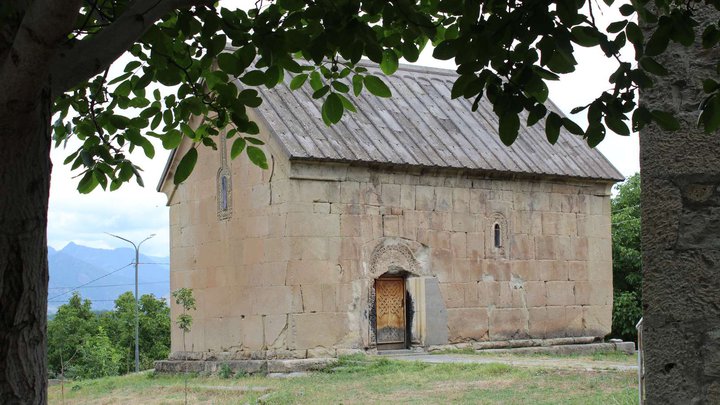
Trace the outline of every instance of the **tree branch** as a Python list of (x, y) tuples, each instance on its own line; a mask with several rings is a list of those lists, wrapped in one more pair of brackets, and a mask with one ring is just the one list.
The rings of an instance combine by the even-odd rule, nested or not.
[(187, 8), (196, 5), (212, 4), (212, 0), (158, 0), (150, 5), (148, 1), (136, 0), (111, 25), (94, 35), (88, 36), (67, 49), (59, 51), (52, 63), (51, 71), (52, 79), (52, 97), (54, 98), (78, 84), (91, 78), (107, 68), (126, 51), (157, 21), (173, 10)]
[(46, 81), (49, 68), (47, 61), (51, 59), (55, 50), (71, 31), (80, 7), (81, 0), (35, 0), (30, 5), (22, 18), (11, 45), (4, 58), (0, 60), (0, 101), (6, 101), (11, 98), (17, 101), (33, 102), (37, 100), (38, 93)]

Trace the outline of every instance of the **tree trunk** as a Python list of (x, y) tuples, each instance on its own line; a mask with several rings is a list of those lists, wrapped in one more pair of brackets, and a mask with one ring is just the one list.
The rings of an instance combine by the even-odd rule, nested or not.
[[(683, 128), (675, 133), (667, 133), (654, 126), (644, 129), (640, 135), (642, 220), (644, 336), (647, 404), (720, 404), (720, 133), (705, 134), (696, 127), (698, 107), (703, 98), (702, 79), (716, 76), (715, 65), (718, 60), (717, 48), (705, 50), (698, 45), (688, 48), (672, 44), (659, 60), (672, 74), (659, 79), (652, 89), (642, 92), (640, 102), (650, 108), (674, 111), (680, 119)], [(716, 22), (720, 15), (710, 6), (699, 6), (694, 15), (704, 25), (708, 22)], [(695, 33), (697, 43), (701, 33)]]
[(0, 184), (0, 404), (39, 404), (47, 402), (47, 358), (46, 341), (48, 274), (47, 249), (47, 217), (51, 164), (49, 155), (50, 141), (50, 97), (47, 88), (40, 98), (31, 103), (14, 100), (10, 94), (0, 95)]

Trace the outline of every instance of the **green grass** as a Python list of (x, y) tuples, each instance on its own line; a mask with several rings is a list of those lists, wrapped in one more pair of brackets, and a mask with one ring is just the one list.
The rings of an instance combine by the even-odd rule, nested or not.
[[(602, 372), (562, 371), (515, 367), (497, 363), (487, 364), (435, 364), (399, 361), (358, 355), (341, 358), (338, 363), (324, 371), (293, 379), (274, 379), (261, 376), (244, 376), (228, 378), (194, 376), (189, 381), (189, 403), (226, 404), (256, 403), (259, 397), (273, 404), (331, 404), (402, 403), (424, 404), (451, 403), (508, 404), (636, 404), (635, 373), (607, 371)], [(65, 404), (71, 404), (183, 404), (183, 376), (145, 374), (65, 383)], [(52, 405), (61, 403), (60, 386), (52, 386), (48, 397)], [(266, 388), (268, 392), (242, 392), (248, 388)]]

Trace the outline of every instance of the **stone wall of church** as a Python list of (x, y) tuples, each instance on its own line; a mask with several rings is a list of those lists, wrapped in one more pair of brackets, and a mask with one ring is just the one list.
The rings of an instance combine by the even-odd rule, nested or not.
[[(423, 249), (424, 277), (436, 278), (447, 316), (447, 343), (516, 339), (591, 336), (601, 337), (610, 332), (612, 299), (609, 183), (475, 178), (448, 172), (377, 169), (340, 164), (290, 163), (273, 143), (267, 146), (271, 170), (260, 170), (243, 157), (232, 161), (232, 213), (228, 219), (218, 219), (216, 179), (220, 162), (219, 152), (201, 148), (197, 168), (185, 184), (179, 186), (170, 200), (171, 230), (171, 288), (193, 287), (198, 309), (192, 314), (195, 321), (186, 341), (186, 350), (206, 353), (231, 352), (240, 357), (310, 357), (337, 353), (336, 349), (361, 349), (373, 346), (370, 322), (372, 281), (369, 255), (381, 242), (394, 241)], [(182, 336), (173, 328), (172, 351), (182, 351)], [(501, 226), (501, 248), (495, 248), (494, 224)], [(173, 304), (171, 316), (176, 317), (180, 310)], [(422, 336), (413, 336), (415, 342), (423, 344)]]
[[(360, 330), (360, 346), (368, 343), (363, 327), (365, 309), (370, 305), (362, 294), (370, 285), (368, 253), (383, 240), (392, 239), (417, 243), (428, 248), (429, 274), (437, 278), (446, 309), (449, 343), (472, 341), (589, 336), (602, 337), (611, 331), (612, 273), (610, 227), (610, 185), (606, 183), (469, 178), (458, 174), (427, 171), (392, 171), (344, 165), (331, 166), (295, 163), (289, 180), (292, 190), (286, 197), (294, 209), (287, 214), (286, 233), (303, 241), (302, 257), (292, 257), (288, 269), (288, 281), (302, 286), (315, 285), (312, 295), (315, 299), (314, 314), (307, 315), (319, 328), (334, 320), (333, 329), (349, 328), (340, 321), (345, 313), (356, 313), (361, 325), (350, 323), (349, 327)], [(494, 224), (501, 225), (501, 248), (495, 248)], [(359, 298), (352, 294), (361, 291)]]

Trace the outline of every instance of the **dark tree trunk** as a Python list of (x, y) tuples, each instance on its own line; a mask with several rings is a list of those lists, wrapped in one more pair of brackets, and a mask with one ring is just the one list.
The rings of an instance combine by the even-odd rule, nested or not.
[(47, 363), (46, 336), (48, 279), (47, 244), (47, 217), (51, 164), (49, 155), (50, 141), (50, 96), (46, 90), (40, 98), (33, 103), (12, 100), (12, 95), (0, 95), (0, 146), (0, 404), (39, 404), (47, 402)]
[[(698, 107), (703, 98), (702, 79), (716, 76), (715, 65), (718, 60), (717, 47), (706, 51), (698, 45), (687, 48), (672, 44), (659, 60), (672, 74), (659, 79), (653, 88), (640, 94), (641, 103), (652, 109), (670, 110), (676, 113), (682, 124), (680, 132), (668, 133), (652, 126), (643, 130), (640, 137), (643, 265), (643, 300), (647, 404), (720, 404), (720, 137), (718, 133), (705, 134), (696, 127)], [(703, 23), (716, 22), (720, 15), (710, 6), (698, 6), (694, 16)], [(696, 33), (697, 43), (701, 33)]]

